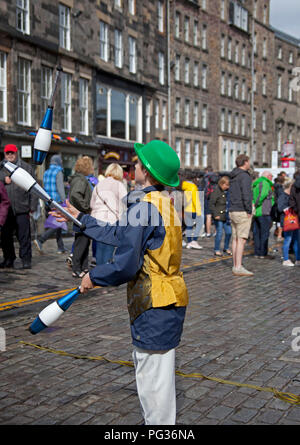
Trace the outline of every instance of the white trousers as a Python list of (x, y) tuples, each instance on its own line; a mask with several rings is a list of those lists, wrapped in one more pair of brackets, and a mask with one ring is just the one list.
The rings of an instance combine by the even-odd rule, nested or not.
[(138, 394), (143, 413), (144, 419), (146, 425), (175, 425), (176, 417), (176, 401), (175, 378), (175, 349), (164, 351), (153, 351), (145, 350), (135, 347), (132, 354), (135, 367), (136, 382)]

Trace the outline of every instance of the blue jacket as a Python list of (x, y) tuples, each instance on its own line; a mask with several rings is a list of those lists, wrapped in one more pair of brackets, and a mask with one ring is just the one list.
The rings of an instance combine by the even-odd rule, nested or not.
[(289, 202), (290, 195), (286, 193), (284, 191), (279, 195), (277, 204), (280, 217), (280, 224), (282, 228), (283, 226), (285, 213), (284, 215), (284, 209), (285, 209), (290, 207)]
[[(88, 215), (79, 214), (79, 218), (85, 226), (84, 234), (97, 241), (116, 246), (115, 253), (111, 262), (97, 266), (90, 271), (90, 278), (95, 285), (104, 286), (117, 286), (133, 280), (143, 265), (146, 249), (154, 250), (159, 248), (164, 241), (166, 233), (160, 213), (153, 204), (142, 200), (145, 194), (154, 191), (160, 191), (164, 188), (151, 186), (139, 191), (133, 191), (126, 196), (128, 208), (119, 221), (112, 225), (99, 221)], [(141, 314), (131, 324), (131, 331), (133, 344), (143, 349), (154, 350), (167, 350), (178, 346), (182, 332), (186, 307), (182, 306), (178, 307), (173, 304), (165, 307), (156, 308), (152, 307)]]
[(44, 187), (46, 191), (51, 197), (53, 199), (57, 202), (62, 202), (64, 199), (59, 193), (57, 185), (57, 176), (58, 174), (62, 174), (63, 170), (61, 166), (53, 164), (50, 164), (49, 169), (46, 170), (43, 177)]

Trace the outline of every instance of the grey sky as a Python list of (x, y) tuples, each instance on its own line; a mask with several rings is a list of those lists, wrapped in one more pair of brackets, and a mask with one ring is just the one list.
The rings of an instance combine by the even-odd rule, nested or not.
[(290, 35), (300, 39), (300, 0), (270, 0), (270, 24), (274, 27)]

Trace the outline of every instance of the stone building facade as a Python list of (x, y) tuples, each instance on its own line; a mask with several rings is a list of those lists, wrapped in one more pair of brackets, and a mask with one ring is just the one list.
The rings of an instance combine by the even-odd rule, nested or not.
[(65, 0), (46, 3), (30, 0), (11, 2), (0, 0), (0, 42), (2, 97), (2, 115), (0, 113), (1, 147), (10, 142), (27, 147), (33, 144), (35, 134), (41, 123), (51, 92), (57, 65), (64, 69), (54, 108), (53, 131), (54, 137), (51, 147), (51, 153), (62, 152), (66, 174), (69, 174), (78, 156), (85, 154), (92, 156), (99, 165), (99, 170), (112, 161), (118, 162), (131, 172), (134, 168), (134, 154), (133, 145), (135, 141), (142, 142), (155, 137), (167, 139), (167, 122), (155, 129), (155, 118), (154, 103), (164, 109), (167, 102), (166, 59), (167, 47), (165, 21), (162, 30), (158, 32), (159, 17), (156, 2), (115, 0), (97, 1)]
[[(62, 153), (66, 176), (70, 173), (78, 156), (85, 154), (92, 156), (100, 173), (112, 160), (118, 162), (133, 175), (135, 156), (133, 142), (146, 142), (156, 137), (170, 143), (180, 156), (183, 168), (200, 171), (210, 164), (215, 170), (228, 171), (233, 167), (236, 154), (248, 152), (255, 167), (270, 167), (272, 151), (281, 152), (283, 141), (290, 139), (295, 143), (296, 153), (300, 152), (299, 109), (299, 95), (291, 86), (294, 78), (293, 69), (299, 65), (299, 41), (271, 27), (269, 23), (270, 0), (64, 0), (45, 3), (34, 0), (0, 1), (0, 147), (11, 141), (24, 149), (24, 156), (31, 156), (28, 147), (33, 146), (34, 136), (41, 123), (51, 92), (57, 66), (61, 65), (64, 72), (55, 102), (51, 153)], [(38, 171), (41, 177), (45, 165)]]
[[(298, 119), (299, 107), (299, 96), (291, 89), (292, 69), (299, 65), (299, 40), (285, 34), (271, 27), (269, 22), (270, 0), (252, 0), (236, 1), (226, 0), (189, 2), (177, 0), (173, 3), (173, 17), (179, 16), (178, 22), (182, 29), (179, 40), (176, 36), (177, 24), (173, 26), (173, 59), (171, 63), (176, 66), (176, 54), (181, 53), (181, 68), (184, 72), (185, 52), (194, 61), (198, 57), (200, 72), (203, 63), (207, 66), (205, 88), (190, 83), (188, 93), (183, 79), (176, 81), (176, 67), (172, 82), (172, 107), (173, 113), (172, 144), (181, 155), (182, 165), (187, 169), (201, 170), (208, 165), (224, 172), (233, 168), (235, 157), (240, 153), (247, 153), (251, 158), (254, 168), (272, 167), (272, 152), (277, 151), (280, 166), (280, 155), (285, 141), (292, 140), (296, 148), (296, 153), (300, 152)], [(199, 110), (207, 104), (206, 126), (202, 125), (201, 118), (198, 126), (187, 126), (182, 118), (179, 126), (176, 119), (176, 100), (184, 102), (189, 96), (193, 97), (192, 103), (199, 102)], [(204, 26), (206, 42), (205, 48), (186, 42), (184, 34), (184, 17), (190, 17), (191, 24), (197, 22), (199, 26), (198, 33), (201, 41)], [(280, 98), (277, 97), (277, 86), (280, 73), (282, 78), (282, 93)], [(282, 61), (277, 59), (279, 41), (282, 48)], [(193, 110), (191, 106), (189, 123), (193, 120)], [(184, 103), (181, 108), (184, 114)]]

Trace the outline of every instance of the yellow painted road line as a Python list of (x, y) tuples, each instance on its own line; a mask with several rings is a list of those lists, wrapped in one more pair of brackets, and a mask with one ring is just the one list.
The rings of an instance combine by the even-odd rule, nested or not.
[[(75, 288), (70, 289), (66, 289), (59, 291), (34, 296), (17, 300), (5, 302), (0, 304), (0, 311), (2, 311), (18, 307), (21, 307), (29, 304), (33, 304), (42, 301), (51, 300), (63, 296)], [(181, 266), (186, 270), (195, 267), (211, 263), (219, 262), (220, 261), (231, 258), (231, 256), (225, 256), (218, 258), (212, 258), (188, 265)]]
[(73, 290), (77, 288), (75, 286), (74, 288), (66, 289), (50, 293), (42, 294), (17, 300), (5, 302), (0, 304), (0, 311), (15, 307), (19, 307), (24, 305), (27, 304), (32, 304), (41, 301), (49, 300), (64, 296), (64, 295)]
[[(21, 307), (25, 305), (32, 304), (39, 302), (44, 301), (55, 299), (63, 296), (69, 292), (75, 289), (75, 288), (66, 289), (50, 293), (47, 293), (34, 296), (17, 300), (6, 302), (0, 304), (0, 311), (8, 310), (12, 308)], [(204, 265), (218, 262), (232, 258), (232, 256), (230, 255), (219, 257), (214, 257), (194, 263), (188, 265), (184, 265), (181, 267), (185, 270)], [(243, 253), (246, 255), (253, 253), (253, 250), (248, 250)], [(271, 247), (278, 247), (277, 243)]]

